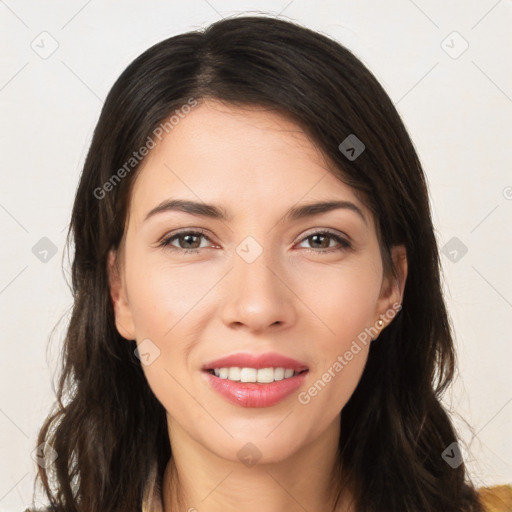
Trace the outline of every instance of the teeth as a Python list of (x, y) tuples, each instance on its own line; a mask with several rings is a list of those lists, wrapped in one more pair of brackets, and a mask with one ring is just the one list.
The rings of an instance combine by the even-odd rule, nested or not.
[(244, 367), (245, 368), (233, 367), (228, 368), (227, 367), (214, 369), (214, 373), (217, 377), (234, 381), (248, 382), (269, 383), (289, 378), (297, 374), (293, 369), (277, 368), (265, 368), (259, 369)]
[[(258, 370), (251, 368), (239, 368), (239, 380), (242, 382), (257, 382), (258, 374)], [(237, 372), (234, 372), (235, 378), (233, 375), (232, 369), (230, 369), (229, 378), (231, 380), (235, 380)], [(268, 382), (265, 378), (263, 382)], [(238, 370), (238, 368), (235, 369)]]
[(239, 368), (234, 367), (228, 369), (228, 374), (226, 378), (227, 378), (230, 380), (234, 380), (238, 381), (241, 380), (241, 369)]
[(284, 376), (285, 378), (286, 370), (283, 368), (275, 368), (273, 374), (274, 372), (274, 380), (283, 380)]

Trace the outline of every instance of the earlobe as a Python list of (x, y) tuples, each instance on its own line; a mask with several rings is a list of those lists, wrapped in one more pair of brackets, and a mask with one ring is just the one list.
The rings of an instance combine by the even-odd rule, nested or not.
[(107, 274), (108, 272), (109, 290), (115, 317), (116, 327), (121, 336), (129, 340), (135, 339), (135, 332), (133, 320), (127, 297), (124, 283), (122, 279), (115, 251), (111, 250), (108, 255)]

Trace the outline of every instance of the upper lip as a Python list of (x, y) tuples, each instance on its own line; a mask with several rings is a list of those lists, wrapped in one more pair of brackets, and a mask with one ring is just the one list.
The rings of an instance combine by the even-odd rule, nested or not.
[(299, 361), (283, 355), (273, 352), (268, 352), (262, 354), (238, 353), (215, 360), (208, 363), (203, 366), (202, 370), (211, 370), (216, 368), (233, 367), (245, 367), (258, 369), (271, 367), (276, 368), (281, 367), (287, 369), (292, 369), (297, 372), (300, 372), (308, 369), (307, 365)]

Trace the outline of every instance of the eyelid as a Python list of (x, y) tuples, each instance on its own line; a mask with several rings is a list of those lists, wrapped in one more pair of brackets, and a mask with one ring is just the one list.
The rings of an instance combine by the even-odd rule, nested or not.
[(305, 239), (312, 235), (320, 233), (329, 234), (342, 238), (344, 238), (347, 242), (351, 242), (351, 238), (343, 232), (330, 228), (319, 227), (315, 227), (308, 230), (303, 234), (301, 236), (300, 241)]

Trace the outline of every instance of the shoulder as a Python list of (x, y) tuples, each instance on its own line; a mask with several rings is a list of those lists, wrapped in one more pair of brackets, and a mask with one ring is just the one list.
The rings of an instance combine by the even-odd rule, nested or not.
[(500, 485), (496, 486), (478, 488), (479, 497), (484, 507), (485, 512), (508, 512), (512, 511), (512, 485)]

